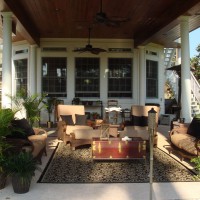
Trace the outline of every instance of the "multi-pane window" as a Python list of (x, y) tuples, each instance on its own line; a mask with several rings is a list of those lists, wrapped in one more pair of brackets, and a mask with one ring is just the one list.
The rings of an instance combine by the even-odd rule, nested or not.
[(132, 59), (130, 58), (109, 58), (108, 63), (109, 72), (108, 75), (108, 97), (116, 97), (121, 98), (119, 97), (127, 98), (131, 98), (132, 96)]
[(157, 61), (147, 60), (146, 61), (146, 97), (149, 98), (157, 98), (158, 96), (158, 63)]
[(50, 97), (66, 97), (67, 95), (66, 89), (67, 85), (66, 83), (67, 71), (66, 64), (67, 66), (67, 61), (65, 57), (43, 57), (42, 60), (42, 92), (47, 93), (47, 96)]
[(26, 91), (27, 93), (27, 59), (20, 59), (18, 60), (14, 60), (15, 72), (15, 82), (16, 92), (18, 92), (22, 90), (22, 89)]
[(78, 97), (100, 97), (100, 63), (99, 58), (76, 58), (75, 61), (75, 96)]

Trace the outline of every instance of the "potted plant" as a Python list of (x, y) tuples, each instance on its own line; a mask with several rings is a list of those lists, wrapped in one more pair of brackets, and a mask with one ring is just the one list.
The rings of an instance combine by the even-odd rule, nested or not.
[(7, 170), (12, 179), (12, 184), (14, 192), (20, 194), (28, 192), (29, 190), (32, 178), (34, 175), (35, 170), (38, 169), (36, 160), (35, 160), (30, 152), (21, 152), (18, 154), (10, 156), (7, 162)]
[(94, 111), (91, 115), (93, 120), (97, 119), (101, 118), (100, 117), (99, 113), (95, 112)]
[(81, 104), (80, 103), (80, 98), (76, 97), (74, 97), (72, 101), (72, 104), (77, 105)]
[(56, 100), (58, 100), (54, 97), (47, 97), (46, 101), (44, 101), (42, 102), (46, 105), (46, 109), (48, 113), (48, 118), (49, 118), (47, 122), (47, 126), (48, 128), (52, 128), (53, 124), (53, 122), (51, 120), (51, 115), (53, 111), (54, 107), (56, 103)]
[(14, 117), (17, 111), (18, 110), (14, 111), (10, 109), (1, 109), (0, 107), (0, 189), (2, 189), (5, 187), (7, 174), (6, 167), (7, 160), (7, 156), (5, 155), (6, 151), (6, 150), (11, 146), (7, 144), (6, 140), (6, 136), (10, 135), (12, 132), (14, 128), (12, 126), (12, 119), (13, 121), (15, 117)]

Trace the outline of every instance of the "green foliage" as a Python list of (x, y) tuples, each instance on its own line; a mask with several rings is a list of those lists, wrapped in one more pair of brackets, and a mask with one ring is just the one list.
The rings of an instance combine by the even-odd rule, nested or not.
[(72, 104), (79, 105), (80, 101), (80, 98), (76, 97), (74, 97), (72, 101), (74, 103)]
[(16, 176), (21, 177), (22, 182), (23, 181), (27, 180), (31, 180), (32, 176), (34, 176), (34, 173), (36, 169), (38, 169), (36, 161), (33, 157), (31, 153), (29, 152), (20, 152), (19, 154), (10, 156), (7, 160), (7, 163), (6, 167), (8, 174), (12, 176)]
[(0, 173), (3, 173), (8, 174), (8, 170), (7, 169), (9, 157), (7, 155), (1, 154), (0, 155)]
[(200, 114), (197, 114), (193, 117), (196, 118), (200, 119)]
[(96, 112), (92, 112), (91, 114), (93, 119), (99, 119), (100, 118), (100, 114)]
[(192, 157), (191, 162), (195, 163), (195, 169), (200, 172), (200, 156), (194, 158), (193, 159)]
[(196, 157), (191, 159), (191, 163), (192, 161), (195, 165), (195, 168), (198, 173), (199, 174), (195, 176), (194, 179), (199, 180), (200, 180), (200, 156), (198, 156)]
[(26, 117), (32, 127), (34, 123), (39, 121), (40, 117), (39, 114), (42, 109), (47, 106), (44, 104), (43, 103), (44, 99), (46, 96), (46, 94), (41, 94), (43, 95), (37, 94), (32, 94), (32, 95), (27, 93), (26, 91), (22, 89), (14, 96), (10, 96), (15, 106), (19, 109), (20, 109), (24, 108), (26, 111)]
[(4, 109), (0, 108), (0, 137), (4, 136), (2, 137), (4, 137), (10, 134), (11, 134), (12, 130), (12, 128), (11, 121), (15, 119), (15, 115), (17, 111), (18, 110), (14, 111), (10, 109)]
[(194, 57), (190, 59), (191, 66), (194, 68), (194, 72), (193, 73), (196, 78), (200, 84), (200, 44), (199, 44), (196, 49), (198, 53), (199, 54)]
[(2, 154), (11, 146), (6, 143), (5, 138), (6, 136), (11, 135), (15, 128), (13, 127), (11, 122), (15, 119), (15, 115), (18, 111), (19, 110), (14, 111), (10, 109), (4, 109), (0, 108), (0, 156), (2, 156)]

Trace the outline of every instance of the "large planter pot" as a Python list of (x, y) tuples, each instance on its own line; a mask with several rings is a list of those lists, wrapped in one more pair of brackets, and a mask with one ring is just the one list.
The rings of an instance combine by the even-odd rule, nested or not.
[(13, 175), (12, 178), (12, 184), (14, 192), (19, 194), (26, 193), (29, 191), (31, 180), (27, 179), (23, 179), (20, 177), (16, 175)]
[(2, 172), (0, 172), (0, 190), (4, 188), (5, 188), (7, 176), (6, 173)]

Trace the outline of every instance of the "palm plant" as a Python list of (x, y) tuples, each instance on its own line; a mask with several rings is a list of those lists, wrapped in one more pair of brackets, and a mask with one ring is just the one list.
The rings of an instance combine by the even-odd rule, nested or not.
[(46, 109), (48, 113), (48, 116), (49, 120), (47, 121), (51, 122), (51, 115), (53, 111), (54, 107), (56, 103), (57, 98), (53, 97), (49, 97), (44, 101), (42, 102), (46, 105)]
[(46, 96), (46, 94), (41, 94), (43, 95), (37, 94), (32, 94), (32, 95), (27, 93), (24, 89), (22, 89), (14, 96), (10, 96), (13, 102), (16, 107), (22, 109), (23, 107), (26, 111), (26, 117), (32, 127), (34, 123), (39, 121), (40, 117), (39, 115), (41, 110), (47, 105), (43, 104), (43, 101)]
[(10, 135), (14, 129), (12, 125), (12, 120), (14, 120), (17, 110), (15, 111), (14, 111), (10, 109), (4, 109), (0, 108), (0, 189), (4, 188), (5, 186), (6, 179), (7, 173), (7, 167), (6, 169), (7, 163), (7, 156), (5, 155), (7, 150), (10, 146), (6, 141), (6, 136)]

